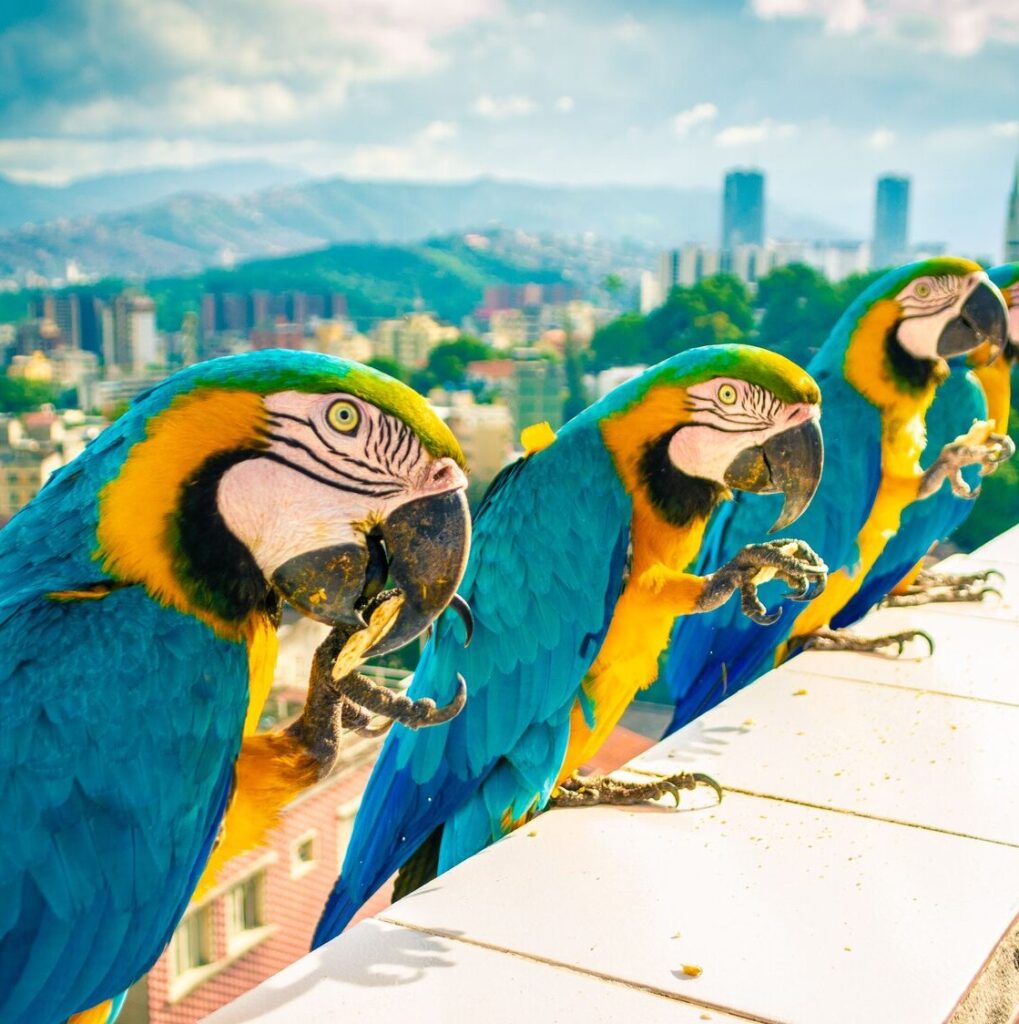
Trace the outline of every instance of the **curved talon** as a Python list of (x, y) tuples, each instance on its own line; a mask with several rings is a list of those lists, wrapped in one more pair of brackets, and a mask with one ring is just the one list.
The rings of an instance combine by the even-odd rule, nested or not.
[(976, 595), (977, 599), (981, 601), (988, 595), (993, 595), (1000, 600), (1003, 600), (1004, 596), (1001, 590), (994, 587), (983, 587)]
[(466, 637), (463, 645), (465, 648), (470, 645), (474, 631), (474, 621), (473, 614), (468, 603), (459, 593), (455, 593), (448, 606), (451, 609), (459, 616), (465, 628)]
[(723, 792), (722, 788), (715, 779), (708, 775), (703, 773), (692, 773), (692, 777), (696, 784), (703, 784), (712, 788), (716, 794), (719, 802), (723, 800)]
[(927, 644), (929, 649), (928, 653), (928, 657), (934, 656), (935, 648), (935, 642), (932, 636), (924, 630), (915, 630), (911, 639), (923, 639)]

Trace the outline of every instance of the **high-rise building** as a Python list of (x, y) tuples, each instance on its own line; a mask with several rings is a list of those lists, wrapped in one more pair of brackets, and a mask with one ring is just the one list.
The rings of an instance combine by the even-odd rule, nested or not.
[(147, 368), (161, 363), (155, 317), (154, 303), (148, 296), (125, 293), (115, 298), (113, 306), (113, 332), (112, 357), (106, 359), (107, 366), (114, 365), (126, 373), (143, 374)]
[(898, 265), (906, 260), (908, 249), (908, 219), (910, 180), (905, 176), (885, 175), (877, 180), (873, 240), (871, 252), (871, 266), (876, 269)]
[(1012, 262), (1019, 261), (1019, 161), (1017, 161), (1013, 177), (1012, 188), (1009, 201), (1006, 224), (1004, 262)]
[(73, 293), (57, 295), (43, 295), (33, 299), (30, 304), (30, 314), (33, 318), (44, 319), (54, 322), (59, 331), (59, 343), (76, 349), (81, 347), (81, 308), (78, 294)]
[(753, 169), (735, 169), (726, 173), (724, 181), (722, 237), (722, 250), (731, 252), (741, 245), (762, 245), (764, 241), (764, 218), (765, 210), (764, 187), (765, 180), (763, 172)]

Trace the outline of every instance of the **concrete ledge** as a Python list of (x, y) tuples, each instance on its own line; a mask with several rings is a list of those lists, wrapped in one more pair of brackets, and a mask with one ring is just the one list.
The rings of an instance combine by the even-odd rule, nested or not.
[(629, 771), (667, 773), (693, 768), (713, 774), (728, 790), (721, 806), (700, 790), (678, 811), (664, 807), (552, 811), (283, 972), (208, 1019), (215, 1024), (297, 1021), (637, 1021), (808, 1022), (812, 1024), (974, 1024), (1015, 1020), (1019, 1006), (1019, 634), (1019, 528), (952, 567), (994, 565), (1012, 571), (1002, 603), (880, 612), (861, 626), (866, 633), (909, 625), (930, 631), (939, 644), (932, 659), (893, 661), (862, 655), (809, 654), (765, 677), (629, 764)]

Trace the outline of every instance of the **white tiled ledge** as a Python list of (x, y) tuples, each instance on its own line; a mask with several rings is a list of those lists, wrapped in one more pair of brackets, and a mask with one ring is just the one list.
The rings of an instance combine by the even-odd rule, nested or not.
[(1013, 1020), (1019, 1007), (1019, 770), (1019, 529), (962, 562), (1011, 568), (1004, 602), (973, 607), (943, 606), (879, 613), (860, 626), (863, 633), (918, 625), (934, 635), (939, 647), (931, 660), (896, 662), (861, 655), (807, 654), (761, 680), (631, 763), (639, 771), (706, 770), (730, 789), (720, 807), (700, 790), (677, 812), (658, 807), (553, 811), (283, 972), (208, 1019), (215, 1024), (366, 1021), (465, 1022), (751, 1021), (820, 1024), (967, 1024)]

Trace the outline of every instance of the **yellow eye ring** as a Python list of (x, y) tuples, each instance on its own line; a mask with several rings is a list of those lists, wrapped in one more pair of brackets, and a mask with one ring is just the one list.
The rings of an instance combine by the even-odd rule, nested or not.
[(723, 384), (718, 390), (717, 395), (718, 399), (722, 404), (731, 406), (737, 401), (737, 393), (735, 388), (729, 384)]
[(338, 400), (330, 405), (326, 413), (326, 418), (330, 427), (340, 433), (351, 434), (355, 432), (360, 424), (361, 416), (360, 410), (354, 403), (344, 400)]
[(917, 283), (914, 290), (917, 298), (924, 299), (930, 296), (931, 292), (931, 285), (923, 281)]

